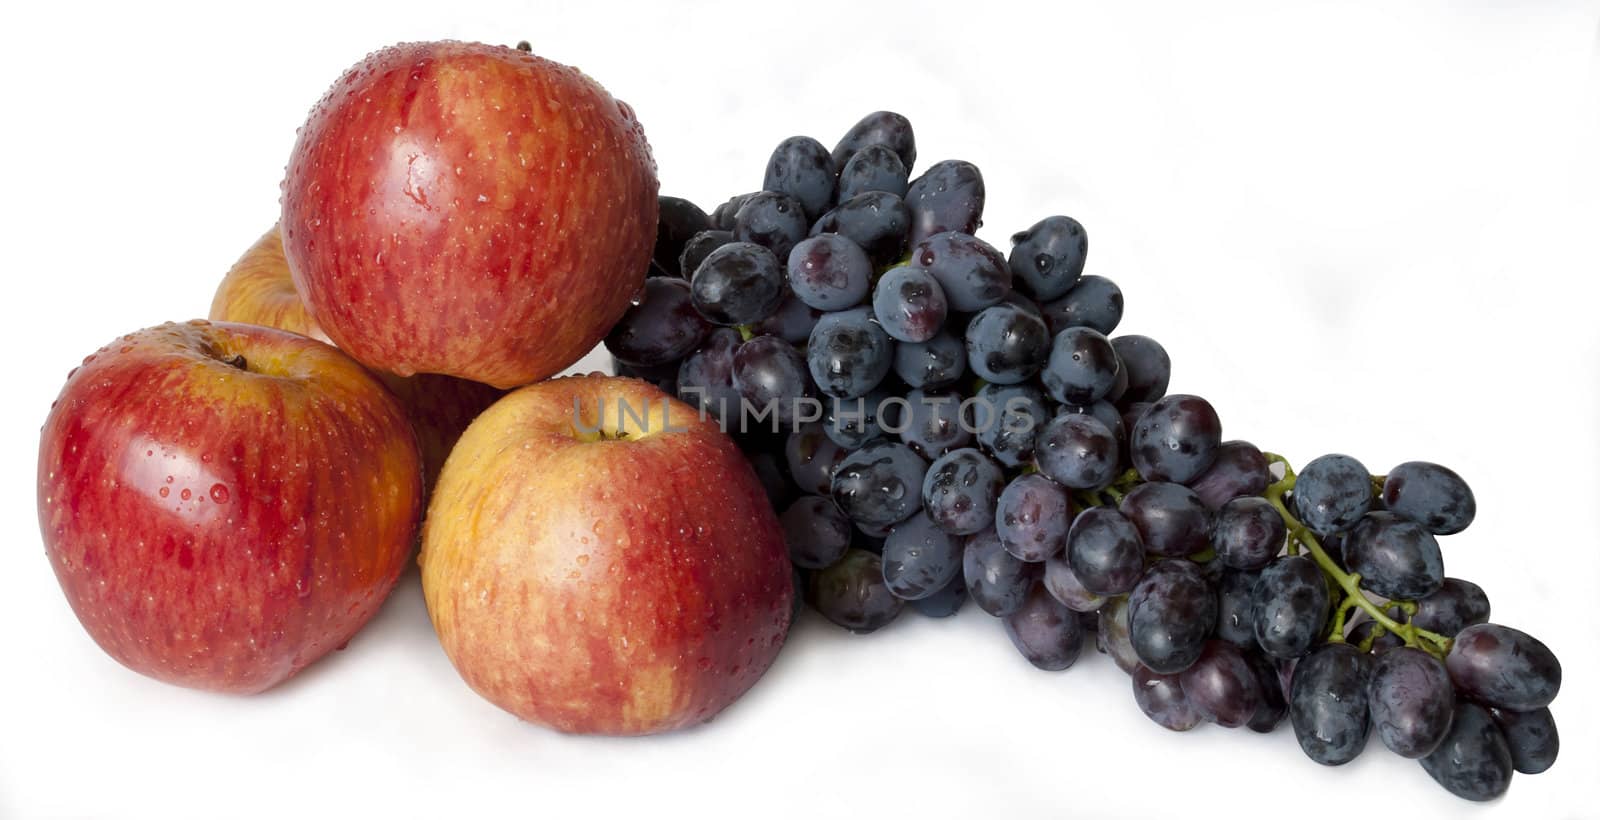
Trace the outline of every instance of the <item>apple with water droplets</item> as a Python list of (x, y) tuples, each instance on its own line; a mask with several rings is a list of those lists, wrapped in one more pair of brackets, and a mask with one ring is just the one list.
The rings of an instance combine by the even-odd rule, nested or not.
[(446, 653), (468, 685), (488, 700), (519, 717), (566, 732), (623, 735), (653, 734), (707, 721), (749, 689), (771, 664), (787, 634), (795, 592), (783, 534), (759, 480), (731, 438), (691, 407), (639, 380), (593, 375), (552, 380), (513, 391), (473, 421), (447, 460), (428, 506), (421, 556), (423, 589), (429, 612)]
[[(279, 229), (276, 225), (256, 241), (227, 272), (214, 295), (209, 315), (210, 320), (264, 325), (331, 342), (308, 311), (295, 290), (284, 253)], [(430, 488), (451, 448), (472, 419), (504, 393), (490, 386), (449, 376), (425, 373), (406, 378), (379, 371), (375, 373), (402, 403), (417, 435), (423, 461), (425, 488)]]
[(339, 350), (304, 336), (265, 327), (200, 321), (163, 325), (127, 335), (96, 352), (69, 376), (43, 427), (37, 468), (39, 520), (46, 552), (70, 606), (92, 638), (112, 657), (136, 671), (176, 685), (239, 694), (265, 691), (348, 641), (378, 610), (408, 561), (422, 505), (421, 465), (416, 439), (399, 403), (370, 372)]
[(654, 244), (658, 207), (655, 162), (633, 110), (580, 71), (517, 49), (471, 43), (405, 43), (375, 52), (346, 73), (314, 107), (293, 148), (283, 185), (281, 222), (286, 255), (296, 289), (334, 344), (374, 369), (403, 376), (436, 372), (509, 389), (560, 372), (598, 344), (642, 287)]

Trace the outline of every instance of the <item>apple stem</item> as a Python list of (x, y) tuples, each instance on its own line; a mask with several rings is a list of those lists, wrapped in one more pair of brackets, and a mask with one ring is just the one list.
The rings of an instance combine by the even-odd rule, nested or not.
[(247, 370), (247, 359), (241, 354), (235, 354), (223, 360), (227, 364), (241, 370)]
[(516, 49), (525, 52), (531, 52), (531, 42), (523, 40), (516, 43)]

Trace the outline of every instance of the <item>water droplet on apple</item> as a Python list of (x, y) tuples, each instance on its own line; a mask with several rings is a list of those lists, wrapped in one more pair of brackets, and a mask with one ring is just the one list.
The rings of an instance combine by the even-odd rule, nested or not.
[(161, 498), (167, 498), (170, 492), (170, 489), (164, 486), (158, 489), (158, 493)]
[(192, 494), (189, 489), (186, 488), (181, 491), (180, 495), (180, 499), (185, 501), (190, 500)]
[(228, 502), (230, 497), (230, 491), (223, 483), (216, 483), (209, 489), (209, 494), (212, 501), (218, 504), (224, 504)]
[[(575, 559), (580, 566), (585, 565), (589, 562), (589, 554), (581, 554)], [(588, 539), (583, 539), (586, 541)]]

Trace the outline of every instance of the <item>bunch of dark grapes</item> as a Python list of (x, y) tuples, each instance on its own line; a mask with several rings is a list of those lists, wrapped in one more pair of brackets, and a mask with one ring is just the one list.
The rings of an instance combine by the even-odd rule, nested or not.
[(1158, 725), (1183, 732), (1204, 722), (1268, 733), (1287, 719), (1310, 759), (1335, 766), (1356, 758), (1372, 734), (1460, 797), (1487, 801), (1505, 792), (1513, 772), (1538, 773), (1553, 764), (1559, 741), (1548, 706), (1560, 687), (1561, 667), (1547, 646), (1521, 631), (1488, 622), (1489, 603), (1480, 586), (1445, 576), (1438, 537), (1463, 530), (1476, 514), (1473, 494), (1459, 475), (1435, 463), (1407, 462), (1378, 477), (1349, 455), (1322, 455), (1295, 474), (1284, 459), (1224, 435), (1214, 406), (1199, 396), (1167, 393), (1172, 360), (1154, 338), (1114, 334), (1123, 314), (1123, 293), (1110, 279), (1084, 274), (1088, 239), (1081, 223), (1053, 215), (1012, 236), (1008, 254), (977, 237), (986, 198), (982, 173), (970, 162), (946, 159), (912, 176), (917, 151), (910, 122), (898, 114), (878, 111), (862, 119), (830, 150), (810, 137), (787, 138), (772, 152), (760, 191), (735, 196), (709, 214), (687, 200), (664, 196), (651, 274), (642, 297), (606, 339), (619, 373), (647, 379), (718, 419), (739, 440), (779, 513), (806, 603), (832, 622), (861, 634), (878, 630), (910, 609), (931, 617), (953, 616), (967, 600), (999, 621), (1019, 653), (1042, 670), (1072, 667), (1089, 637), (1131, 677), (1134, 703)]

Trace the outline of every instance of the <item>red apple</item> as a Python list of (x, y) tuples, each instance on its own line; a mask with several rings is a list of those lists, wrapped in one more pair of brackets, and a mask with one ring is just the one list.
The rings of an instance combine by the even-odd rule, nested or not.
[(579, 71), (518, 50), (475, 43), (407, 43), (376, 52), (346, 73), (314, 108), (292, 152), (282, 194), (284, 245), (296, 288), (326, 333), (340, 348), (375, 369), (402, 375), (441, 373), (509, 389), (557, 373), (596, 346), (642, 286), (655, 240), (658, 183), (649, 147), (631, 109)]
[[(263, 325), (329, 341), (296, 292), (283, 250), (279, 228), (275, 226), (246, 251), (225, 276), (214, 296), (209, 316), (211, 320)], [(407, 378), (379, 372), (378, 377), (399, 398), (415, 430), (421, 450), (425, 487), (431, 487), (448, 453), (471, 420), (504, 392), (480, 383), (443, 375), (421, 374)]]
[(405, 566), (421, 512), (421, 472), (416, 440), (396, 399), (362, 366), (332, 347), (299, 335), (259, 326), (198, 322), (153, 327), (124, 337), (90, 356), (69, 378), (43, 427), (38, 465), (38, 512), (46, 551), (69, 603), (88, 632), (111, 656), (136, 671), (173, 684), (232, 693), (253, 693), (272, 687), (345, 642), (374, 614)]
[(483, 697), (522, 718), (567, 732), (633, 735), (665, 731), (706, 721), (744, 693), (768, 668), (786, 635), (794, 592), (783, 534), (758, 479), (733, 441), (693, 409), (640, 380), (595, 375), (559, 379), (526, 387), (506, 396), (473, 422), (448, 460), (430, 503), (423, 536), (422, 581), (428, 608), (444, 649), (466, 682)]

